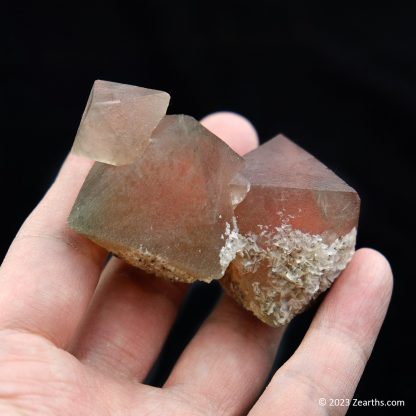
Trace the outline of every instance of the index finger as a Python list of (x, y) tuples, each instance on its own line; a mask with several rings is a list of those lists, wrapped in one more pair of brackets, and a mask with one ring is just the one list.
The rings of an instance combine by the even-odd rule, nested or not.
[(65, 346), (73, 335), (88, 305), (99, 278), (106, 255), (105, 251), (88, 240), (69, 229), (67, 225), (67, 218), (74, 201), (93, 162), (73, 155), (69, 155), (62, 168), (55, 182), (42, 200), (25, 222), (18, 233), (0, 269), (0, 329), (12, 329), (23, 330), (44, 336), (59, 346)]

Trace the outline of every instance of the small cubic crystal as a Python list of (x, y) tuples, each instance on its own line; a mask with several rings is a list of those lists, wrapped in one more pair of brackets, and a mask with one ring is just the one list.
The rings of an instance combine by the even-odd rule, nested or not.
[(165, 92), (112, 82), (97, 80), (94, 84), (81, 120), (72, 150), (73, 153), (101, 162), (113, 165), (125, 165), (133, 162), (142, 155), (147, 146), (152, 132), (166, 113), (170, 98), (169, 94)]

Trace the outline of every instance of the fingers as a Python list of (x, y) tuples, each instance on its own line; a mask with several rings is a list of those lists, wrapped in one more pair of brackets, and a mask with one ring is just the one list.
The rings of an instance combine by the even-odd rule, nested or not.
[(95, 245), (70, 230), (66, 224), (66, 220), (78, 192), (91, 166), (89, 161), (70, 155), (64, 164), (55, 182), (43, 199), (21, 227), (0, 269), (0, 328), (15, 328), (40, 334), (48, 338), (60, 346), (65, 346), (74, 332), (88, 304), (96, 285), (106, 253)]
[(116, 373), (123, 376), (141, 381), (145, 378), (158, 355), (177, 314), (180, 305), (190, 285), (171, 282), (149, 275), (138, 269), (128, 265), (114, 257), (106, 268), (103, 278), (103, 283), (98, 289), (76, 343), (72, 349), (73, 354), (85, 363), (111, 374)]
[(224, 141), (238, 153), (238, 154), (243, 155), (254, 149), (258, 146), (259, 142), (256, 130), (248, 120), (240, 115), (230, 112), (219, 112), (209, 115), (200, 121), (201, 123)]
[(373, 250), (363, 249), (357, 252), (347, 268), (336, 282), (322, 304), (299, 348), (286, 364), (278, 370), (265, 392), (250, 413), (251, 416), (271, 414), (273, 409), (278, 409), (283, 414), (302, 415), (328, 414), (327, 410), (319, 406), (319, 398), (324, 398), (329, 402), (330, 398), (348, 399), (352, 397), (370, 354), (386, 313), (392, 292), (392, 274), (388, 263), (383, 256)]
[[(74, 354), (82, 360), (107, 372), (118, 372), (128, 377), (143, 380), (156, 359), (167, 336), (188, 286), (168, 282), (141, 272), (134, 268), (125, 265), (117, 259), (112, 259), (104, 272), (106, 282), (95, 297), (78, 339), (73, 348)], [(206, 127), (224, 139), (235, 149), (251, 149), (256, 143), (257, 137), (253, 128), (247, 120), (235, 114), (217, 113), (206, 118), (202, 122)], [(246, 140), (250, 144), (243, 144)]]
[(272, 328), (267, 326), (226, 296), (222, 298), (218, 306), (204, 324), (180, 358), (164, 387), (183, 392), (198, 400), (203, 396), (213, 409), (213, 414), (225, 414), (229, 415), (242, 414), (248, 409), (259, 393), (271, 368), (283, 330), (282, 328)]

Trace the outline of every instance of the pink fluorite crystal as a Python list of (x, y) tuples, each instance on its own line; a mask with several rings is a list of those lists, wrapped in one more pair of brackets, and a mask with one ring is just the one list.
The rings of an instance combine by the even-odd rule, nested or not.
[(189, 116), (166, 116), (153, 133), (151, 142), (141, 158), (127, 166), (115, 167), (100, 163), (95, 164), (79, 194), (69, 219), (71, 227), (134, 265), (172, 279), (190, 282), (197, 280), (209, 281), (221, 278), (231, 258), (220, 254), (226, 241), (225, 232), (233, 217), (233, 201), (241, 197), (241, 189), (233, 183), (244, 164), (243, 160), (222, 141)]
[(246, 198), (235, 210), (238, 228), (238, 236), (234, 238), (237, 255), (222, 281), (223, 287), (248, 309), (265, 322), (271, 325), (285, 324), (323, 290), (327, 289), (351, 258), (354, 248), (360, 201), (356, 192), (314, 157), (280, 134), (246, 156), (246, 167), (242, 174), (250, 181), (251, 188)]

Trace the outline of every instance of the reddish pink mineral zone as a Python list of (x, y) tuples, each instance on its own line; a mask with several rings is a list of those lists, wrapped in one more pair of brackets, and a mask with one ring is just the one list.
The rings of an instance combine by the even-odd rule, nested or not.
[(319, 161), (284, 136), (280, 135), (245, 156), (246, 166), (242, 174), (250, 181), (251, 188), (245, 199), (234, 209), (239, 235), (235, 238), (236, 257), (228, 269), (225, 278), (221, 280), (223, 287), (244, 306), (265, 322), (274, 326), (285, 324), (295, 315), (303, 310), (318, 294), (327, 289), (350, 259), (354, 251), (356, 230), (359, 214), (360, 201), (356, 192)]
[(222, 141), (206, 129), (191, 116), (165, 116), (153, 133), (150, 144), (140, 158), (130, 165), (118, 166), (96, 163), (89, 174), (79, 194), (69, 218), (69, 225), (75, 230), (138, 267), (172, 279), (188, 282), (199, 280), (208, 282), (222, 277), (227, 265), (221, 263), (219, 254), (224, 243), (223, 236), (226, 224), (232, 222), (235, 194), (242, 190), (231, 183), (244, 165), (243, 160)]
[(279, 135), (245, 156), (246, 167), (242, 174), (248, 179), (251, 185), (250, 193), (238, 207), (235, 212), (238, 219), (239, 227), (242, 232), (255, 231), (257, 224), (267, 225), (271, 227), (280, 226), (283, 220), (293, 227), (307, 233), (341, 236), (347, 233), (357, 226), (360, 201), (357, 193), (334, 173), (310, 154), (282, 135)]
[(186, 282), (219, 280), (227, 292), (262, 321), (272, 326), (284, 325), (327, 289), (348, 263), (354, 251), (360, 201), (356, 192), (315, 158), (281, 134), (248, 154), (244, 160), (222, 141), (190, 116), (164, 116), (170, 96), (163, 92), (97, 80), (82, 119), (73, 150), (79, 154), (97, 160), (80, 191), (69, 218), (69, 224), (72, 228), (133, 265), (163, 277)]

